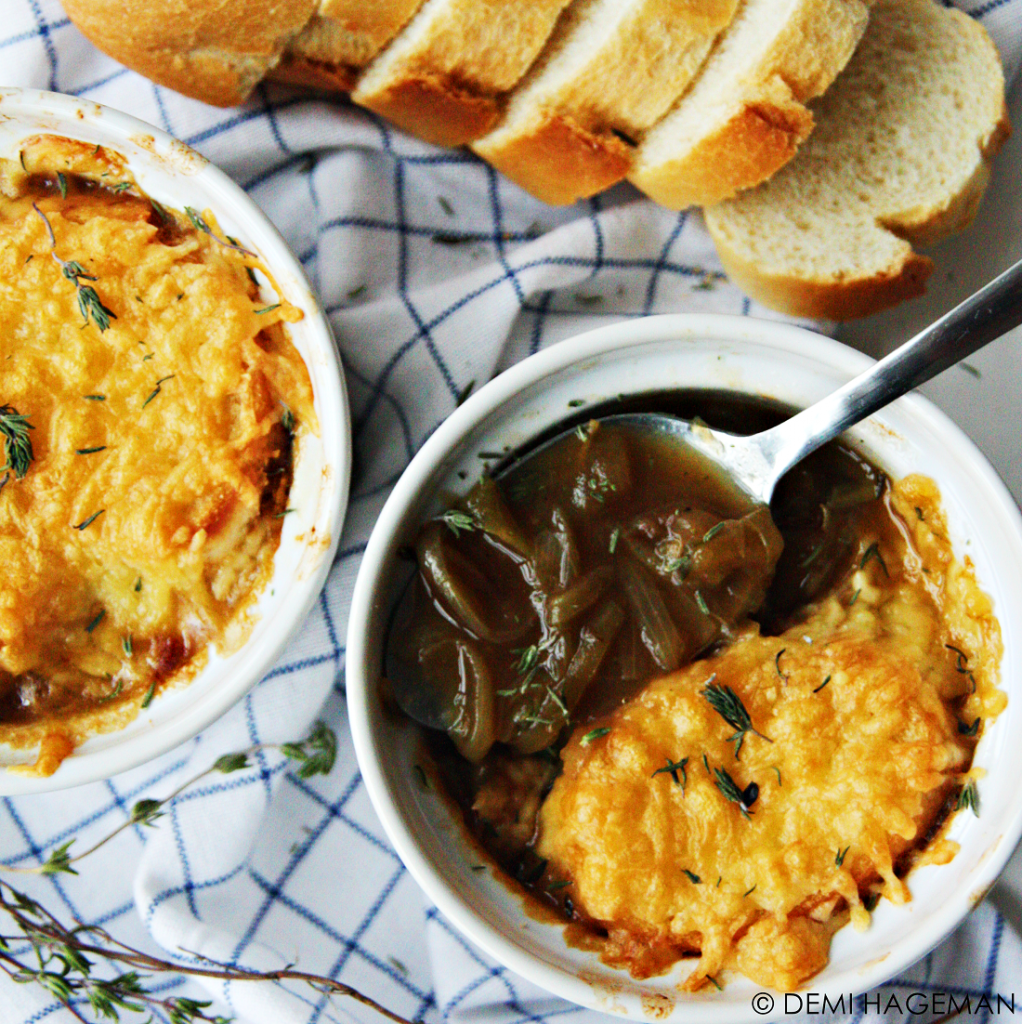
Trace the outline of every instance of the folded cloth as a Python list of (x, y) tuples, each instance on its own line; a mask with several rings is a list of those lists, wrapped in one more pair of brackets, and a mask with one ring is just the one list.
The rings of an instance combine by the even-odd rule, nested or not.
[[(302, 781), (275, 750), (260, 752), (248, 770), (208, 776), (184, 793), (152, 827), (133, 825), (79, 865), (80, 875), (25, 876), (25, 888), (57, 915), (99, 925), (121, 942), (178, 963), (209, 968), (212, 961), (268, 970), (289, 964), (348, 983), (408, 1019), (484, 1018), (497, 1024), (599, 1018), (528, 986), (463, 940), (423, 898), (387, 842), (362, 787), (348, 736), (343, 701), (344, 632), (353, 582), (368, 534), (393, 483), (415, 451), (465, 394), (526, 355), (597, 324), (648, 313), (710, 311), (771, 317), (726, 282), (698, 213), (677, 215), (656, 207), (625, 186), (570, 209), (556, 210), (537, 203), (465, 152), (436, 150), (404, 136), (368, 112), (337, 102), (260, 86), (245, 108), (218, 111), (157, 87), (99, 54), (69, 25), (56, 0), (6, 0), (0, 35), (6, 82), (82, 95), (149, 120), (199, 149), (236, 179), (268, 213), (300, 257), (332, 319), (344, 360), (354, 419), (356, 472), (340, 550), (323, 596), (272, 672), (244, 700), (194, 741), (116, 779), (61, 793), (0, 803), (0, 862), (22, 868), (40, 864), (64, 842), (82, 851), (128, 819), (136, 800), (165, 795), (231, 750), (301, 738), (319, 716), (339, 733), (338, 764), (329, 776)], [(1022, 975), (1022, 956), (1014, 929), (988, 902), (936, 951), (884, 991), (1008, 992)], [(380, 1019), (370, 1009), (299, 984), (205, 981), (162, 972), (149, 981), (159, 998), (213, 999), (207, 1012), (254, 1024)], [(0, 1020), (7, 1024), (62, 1023), (76, 1018), (43, 989), (0, 978)], [(975, 4), (1013, 74), (1022, 53), (1022, 0)], [(848, 1008), (845, 1018), (899, 1018), (897, 1010), (868, 1002)], [(1014, 926), (1022, 922), (1015, 905), (1005, 907)]]

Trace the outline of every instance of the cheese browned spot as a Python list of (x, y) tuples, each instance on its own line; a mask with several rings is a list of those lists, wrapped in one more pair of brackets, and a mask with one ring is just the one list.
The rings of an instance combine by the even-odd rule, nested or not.
[[(244, 610), (270, 573), (290, 486), (293, 436), (316, 430), (309, 376), (283, 325), (303, 315), (291, 305), (262, 299), (248, 272), (259, 261), (228, 246), (209, 212), (195, 214), (204, 226), (148, 200), (115, 153), (65, 139), (42, 136), (24, 145), (20, 160), (0, 162), (0, 401), (29, 419), (34, 457), (24, 478), (10, 478), (0, 491), (0, 740), (22, 747), (59, 734), (71, 745), (93, 731), (116, 726), (135, 713), (149, 689), (193, 675), (211, 643), (224, 652), (238, 647), (252, 626)], [(109, 318), (104, 330), (89, 302), (80, 307), (84, 287), (91, 287)], [(51, 773), (60, 760), (50, 756), (36, 770)]]

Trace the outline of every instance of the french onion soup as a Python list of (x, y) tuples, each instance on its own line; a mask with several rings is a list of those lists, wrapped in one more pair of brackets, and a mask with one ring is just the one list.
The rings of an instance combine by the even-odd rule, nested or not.
[[(389, 635), (384, 689), (409, 716), (432, 727), (425, 740), (436, 771), (476, 839), (502, 869), (566, 922), (568, 936), (640, 978), (662, 973), (683, 957), (695, 960), (681, 985), (689, 992), (724, 983), (729, 968), (780, 991), (793, 989), (826, 966), (831, 936), (845, 923), (864, 929), (878, 900), (909, 901), (905, 876), (913, 863), (949, 861), (956, 849), (943, 827), (957, 810), (979, 810), (973, 757), (978, 735), (1006, 703), (996, 686), (1002, 647), (998, 622), (968, 563), (955, 560), (936, 486), (918, 475), (894, 482), (851, 448), (832, 442), (794, 469), (781, 483), (770, 509), (745, 505), (724, 483), (661, 439), (596, 419), (578, 422), (574, 434), (537, 452), (522, 470), (484, 476), (446, 511), (423, 525), (414, 541), (415, 574), (394, 616)], [(638, 406), (678, 412), (736, 433), (766, 429), (779, 414), (753, 399), (675, 394), (642, 397)]]
[(284, 328), (303, 314), (285, 300), (264, 300), (254, 270), (273, 280), (255, 255), (222, 233), (210, 212), (168, 209), (142, 192), (120, 155), (106, 148), (49, 135), (25, 141), (18, 160), (0, 160), (0, 455), (0, 740), (19, 748), (41, 744), (34, 772), (48, 775), (84, 736), (124, 724), (168, 685), (192, 677), (213, 645), (223, 653), (240, 647), (253, 624), (246, 610), (270, 574), (288, 501), (297, 436), (317, 429), (308, 372)]

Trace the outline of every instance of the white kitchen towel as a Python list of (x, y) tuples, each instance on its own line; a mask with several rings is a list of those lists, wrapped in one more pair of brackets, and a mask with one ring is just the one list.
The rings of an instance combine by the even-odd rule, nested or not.
[[(121, 941), (186, 963), (196, 955), (258, 968), (292, 964), (351, 984), (410, 1020), (470, 1019), (505, 1024), (600, 1019), (539, 992), (485, 958), (429, 907), (388, 844), (368, 802), (348, 739), (343, 700), (344, 635), (351, 590), (367, 536), (393, 483), (411, 456), (466, 392), (525, 355), (596, 324), (647, 313), (710, 311), (773, 317), (726, 283), (700, 217), (661, 210), (626, 186), (562, 211), (537, 203), (465, 152), (431, 149), (346, 102), (261, 86), (242, 109), (216, 110), (157, 87), (98, 53), (69, 23), (56, 0), (1, 0), (0, 81), (79, 95), (133, 113), (186, 141), (229, 172), (269, 214), (298, 254), (331, 317), (342, 353), (354, 417), (356, 462), (351, 503), (336, 563), (320, 602), (273, 671), (247, 697), (198, 739), (130, 773), (70, 792), (0, 801), (0, 862), (20, 868), (38, 864), (69, 839), (81, 850), (125, 821), (135, 800), (165, 794), (223, 754), (255, 743), (299, 739), (319, 716), (340, 736), (339, 762), (330, 776), (303, 781), (274, 753), (260, 754), (250, 770), (209, 777), (176, 801), (154, 828), (132, 827), (80, 865), (80, 874), (30, 879), (32, 893), (58, 915), (100, 925)], [(1022, 954), (1016, 932), (1022, 913), (1005, 920), (988, 903), (893, 990), (989, 994), (1022, 988)], [(296, 1024), (378, 1018), (364, 1007), (297, 985), (206, 983), (168, 974), (151, 979), (162, 998), (214, 999), (213, 1009), (247, 1024)], [(75, 1018), (44, 991), (0, 977), (1, 1024), (62, 1023)], [(1022, 0), (965, 4), (993, 34), (1013, 75), (1022, 53)], [(845, 1019), (902, 1018), (885, 1002), (850, 1006)]]

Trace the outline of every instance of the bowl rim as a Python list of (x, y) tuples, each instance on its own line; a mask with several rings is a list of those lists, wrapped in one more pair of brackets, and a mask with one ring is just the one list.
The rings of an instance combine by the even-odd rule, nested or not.
[[(460, 931), (495, 960), (544, 989), (575, 1004), (606, 1013), (608, 1008), (586, 981), (514, 944), (443, 880), (426, 857), (392, 797), (382, 766), (388, 753), (380, 747), (371, 722), (370, 695), (377, 682), (363, 673), (367, 652), (367, 627), (372, 611), (372, 590), (388, 559), (388, 547), (404, 513), (445, 455), (494, 411), (530, 385), (584, 360), (657, 342), (703, 338), (725, 342), (760, 343), (805, 359), (807, 339), (812, 341), (812, 356), (832, 372), (852, 378), (876, 361), (832, 339), (793, 324), (725, 314), (666, 314), (617, 322), (568, 338), (517, 363), (483, 386), (444, 421), (410, 461), (380, 513), (366, 547), (352, 596), (347, 637), (347, 701), (355, 751), (370, 800), (395, 850), (425, 894)], [(857, 994), (890, 980), (941, 942), (978, 902), (974, 894), (993, 885), (1022, 835), (1022, 799), (1000, 829), (1001, 838), (970, 879), (969, 889), (958, 892), (929, 917), (927, 934), (906, 936), (864, 969), (850, 987)], [(1005, 485), (973, 441), (939, 409), (919, 394), (911, 393), (892, 403), (909, 410), (922, 428), (948, 435), (972, 459), (971, 466), (998, 501), (997, 515), (1010, 521), (1022, 538), (1022, 514)], [(764, 1019), (750, 1007), (680, 999), (668, 1019), (719, 1024), (725, 1012), (730, 1024)], [(847, 980), (811, 989), (835, 998), (851, 991)], [(650, 1013), (616, 1003), (613, 1010), (635, 1019), (648, 1019)]]
[[(274, 615), (256, 614), (257, 606), (274, 585), (284, 544), (296, 543), (296, 528), (288, 522), (275, 555), (273, 573), (248, 609), (255, 622), (243, 646), (224, 658), (211, 651), (206, 665), (183, 686), (174, 686), (117, 729), (90, 737), (49, 777), (27, 776), (0, 770), (0, 795), (17, 795), (65, 789), (105, 779), (151, 760), (190, 739), (217, 720), (269, 672), (320, 596), (337, 549), (348, 501), (353, 454), (349, 400), (341, 362), (330, 323), (303, 268), (272, 221), (237, 183), (202, 155), (160, 128), (101, 103), (37, 89), (0, 85), (0, 118), (5, 125), (29, 117), (45, 120), (45, 126), (27, 124), (21, 138), (44, 132), (91, 143), (90, 130), (103, 132), (102, 144), (118, 152), (141, 183), (147, 172), (165, 174), (187, 182), (181, 190), (193, 187), (202, 204), (245, 224), (246, 240), (272, 270), (277, 285), (305, 315), (300, 323), (288, 325), (297, 347), (306, 347), (310, 357), (302, 356), (314, 386), (313, 399), (320, 429), (314, 444), (321, 448), (322, 482), (310, 539), (295, 551), (320, 552), (311, 572), (304, 558), (289, 583), (290, 601)], [(229, 658), (231, 668), (213, 688), (190, 701), (177, 699), (161, 720), (161, 699), (184, 693), (216, 662), (222, 664)], [(92, 740), (102, 741), (134, 726), (133, 732), (122, 742), (89, 751)], [(327, 544), (315, 538), (330, 537)]]

